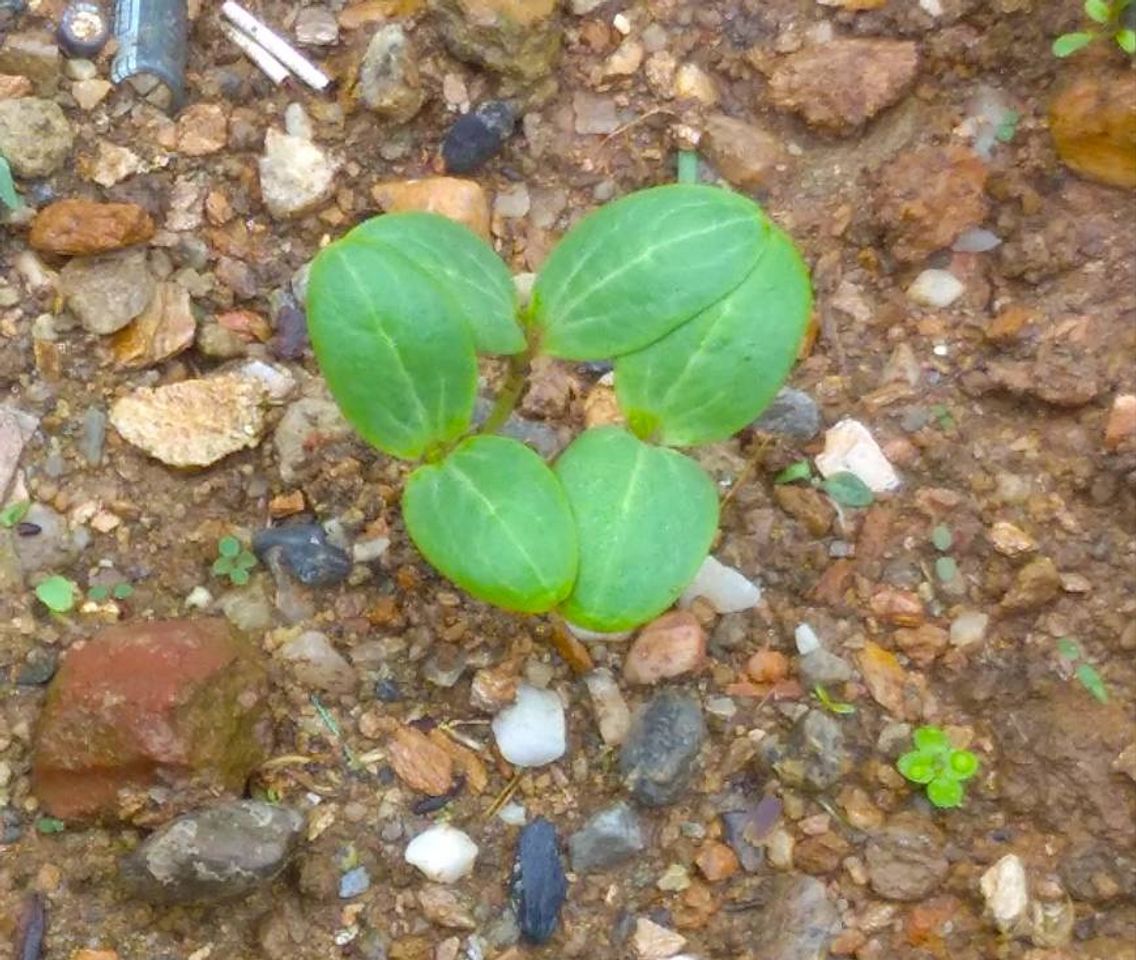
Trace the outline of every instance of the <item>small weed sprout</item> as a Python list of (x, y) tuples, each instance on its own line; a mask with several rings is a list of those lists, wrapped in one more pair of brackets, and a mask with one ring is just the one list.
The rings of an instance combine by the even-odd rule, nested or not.
[(1086, 15), (1097, 26), (1084, 30), (1061, 35), (1052, 43), (1052, 53), (1059, 58), (1066, 58), (1083, 49), (1100, 37), (1110, 37), (1124, 53), (1130, 56), (1136, 54), (1136, 19), (1130, 11), (1136, 10), (1132, 5), (1134, 0), (1084, 0), (1083, 8)]
[(249, 582), (251, 569), (257, 565), (257, 560), (254, 554), (242, 545), (235, 536), (225, 536), (218, 541), (218, 556), (213, 563), (211, 569), (214, 576), (227, 577), (232, 585), (243, 586)]
[(36, 597), (52, 612), (58, 614), (65, 614), (73, 609), (79, 597), (79, 590), (74, 581), (60, 575), (54, 575), (45, 579), (35, 586), (34, 591)]
[(112, 598), (121, 601), (128, 599), (133, 594), (134, 588), (130, 583), (123, 581), (110, 586), (104, 585), (97, 585), (90, 588), (87, 595), (89, 600), (100, 603)]
[(957, 561), (947, 552), (952, 548), (954, 540), (953, 535), (948, 527), (940, 524), (933, 529), (931, 536), (931, 543), (940, 554), (935, 561), (935, 571), (937, 579), (942, 583), (946, 583), (955, 579), (958, 574)]
[(849, 715), (855, 713), (855, 707), (848, 703), (834, 700), (823, 685), (818, 684), (813, 689), (813, 694), (824, 710), (836, 715)]
[(953, 749), (944, 730), (933, 726), (924, 726), (914, 730), (913, 739), (914, 749), (902, 755), (896, 765), (899, 772), (911, 782), (925, 786), (927, 797), (934, 806), (941, 809), (954, 808), (962, 804), (965, 793), (965, 782), (976, 774), (979, 768), (979, 761), (971, 751)]
[(1109, 697), (1105, 683), (1094, 666), (1086, 661), (1081, 647), (1072, 638), (1064, 637), (1057, 640), (1057, 650), (1063, 670), (1067, 675), (1070, 671), (1086, 691), (1102, 704), (1108, 702)]
[(27, 514), (32, 504), (29, 500), (14, 502), (0, 511), (0, 527), (7, 528), (13, 528), (22, 521)]
[(836, 473), (825, 479), (814, 475), (812, 465), (806, 460), (800, 460), (791, 464), (774, 477), (774, 484), (782, 485), (803, 480), (808, 481), (810, 485), (828, 495), (833, 501), (841, 506), (860, 508), (870, 506), (874, 501), (874, 493), (856, 474), (846, 471)]

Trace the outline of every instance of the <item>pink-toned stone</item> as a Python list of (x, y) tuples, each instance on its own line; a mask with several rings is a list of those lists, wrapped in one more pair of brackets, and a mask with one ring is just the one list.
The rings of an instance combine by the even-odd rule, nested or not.
[(663, 615), (645, 627), (631, 646), (624, 663), (624, 678), (630, 683), (651, 685), (662, 680), (696, 672), (706, 660), (706, 638), (703, 628), (694, 614), (688, 611), (675, 611)]
[(233, 635), (227, 622), (221, 619), (155, 621), (111, 626), (68, 652), (48, 691), (35, 736), (32, 770), (33, 789), (45, 813), (67, 820), (121, 820), (138, 824), (156, 824), (224, 793), (240, 794), (250, 773), (266, 759), (271, 748), (266, 673), (255, 650)]
[(1130, 394), (1116, 396), (1107, 420), (1105, 430), (1105, 447), (1109, 450), (1116, 450), (1125, 440), (1136, 437), (1136, 395)]

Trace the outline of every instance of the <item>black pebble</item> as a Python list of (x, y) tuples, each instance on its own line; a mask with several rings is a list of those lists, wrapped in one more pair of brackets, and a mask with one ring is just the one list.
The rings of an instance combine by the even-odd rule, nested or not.
[(271, 550), (279, 549), (281, 559), (290, 572), (302, 583), (308, 586), (330, 586), (344, 581), (351, 571), (352, 560), (344, 550), (328, 542), (325, 530), (319, 524), (297, 524), (262, 530), (254, 535), (252, 545), (254, 553), (263, 560)]
[(458, 118), (447, 133), (442, 144), (442, 155), (447, 173), (465, 174), (475, 171), (500, 151), (505, 141), (513, 132), (516, 122), (516, 113), (508, 103), (501, 101), (485, 101), (469, 113)]
[(514, 870), (513, 890), (521, 933), (524, 938), (535, 944), (542, 944), (551, 937), (558, 923), (560, 910), (567, 893), (567, 882), (558, 847), (558, 840), (555, 828), (547, 819), (539, 818), (522, 829)]

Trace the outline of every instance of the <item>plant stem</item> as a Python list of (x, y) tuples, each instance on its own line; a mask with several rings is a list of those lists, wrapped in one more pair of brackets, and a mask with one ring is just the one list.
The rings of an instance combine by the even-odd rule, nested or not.
[(698, 155), (696, 151), (679, 150), (677, 160), (677, 182), (683, 184), (693, 184), (698, 182)]
[(497, 432), (505, 423), (515, 408), (522, 392), (528, 375), (533, 354), (531, 346), (523, 352), (509, 357), (509, 367), (504, 384), (488, 416), (476, 432), (480, 434), (491, 434)]

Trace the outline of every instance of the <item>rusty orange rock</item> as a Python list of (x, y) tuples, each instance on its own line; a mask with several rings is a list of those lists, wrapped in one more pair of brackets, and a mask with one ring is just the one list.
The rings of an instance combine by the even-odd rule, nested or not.
[(50, 204), (38, 213), (32, 223), (29, 239), (32, 248), (42, 252), (72, 256), (83, 256), (108, 252), (148, 241), (154, 235), (155, 227), (151, 218), (141, 206), (129, 203), (103, 203), (82, 199), (67, 199)]
[(624, 678), (630, 683), (651, 685), (661, 680), (696, 672), (706, 661), (706, 636), (697, 618), (690, 611), (673, 611), (654, 620), (644, 628), (634, 642), (625, 660), (623, 670)]
[(1081, 74), (1060, 92), (1051, 105), (1049, 115), (1051, 135), (1060, 158), (1069, 168), (1084, 177), (1113, 186), (1136, 188), (1136, 75), (1129, 69)]
[(251, 772), (267, 758), (271, 745), (266, 673), (255, 650), (234, 636), (226, 620), (214, 619), (156, 621), (112, 626), (68, 652), (50, 686), (35, 736), (32, 764), (32, 787), (45, 813), (67, 820), (117, 819), (143, 825), (160, 822), (225, 792), (241, 793)]
[(402, 781), (414, 789), (431, 796), (440, 796), (448, 792), (453, 782), (453, 759), (450, 753), (434, 742), (425, 734), (412, 727), (403, 726), (398, 729), (388, 745), (388, 752), (392, 768)]
[(696, 865), (707, 881), (714, 883), (727, 879), (737, 873), (739, 866), (739, 859), (730, 847), (720, 842), (710, 840), (705, 842), (700, 849), (695, 859)]
[(489, 238), (490, 216), (489, 201), (482, 187), (475, 181), (449, 177), (430, 177), (422, 179), (379, 183), (372, 188), (372, 196), (386, 212), (422, 211), (440, 214), (466, 226), (485, 239)]

